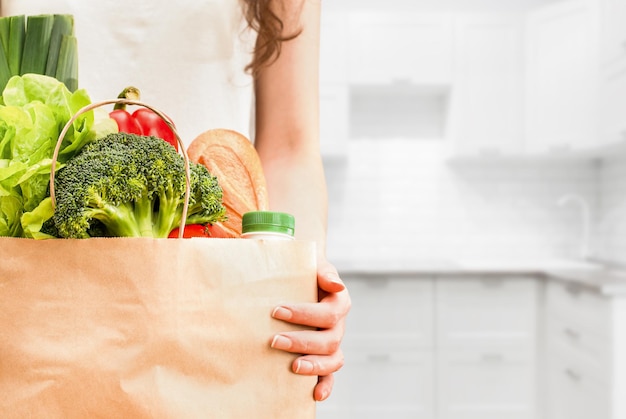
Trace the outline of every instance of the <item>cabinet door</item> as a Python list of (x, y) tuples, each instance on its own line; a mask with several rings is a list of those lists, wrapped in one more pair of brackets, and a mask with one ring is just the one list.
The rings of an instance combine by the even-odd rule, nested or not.
[(504, 349), (490, 345), (483, 348), (467, 348), (450, 351), (444, 350), (439, 352), (438, 371), (438, 405), (439, 419), (535, 419), (537, 414), (535, 403), (535, 371), (533, 359), (526, 350), (511, 348)]
[(534, 346), (536, 327), (537, 284), (535, 278), (477, 277), (461, 277), (457, 278), (448, 278), (438, 281), (436, 290), (437, 300), (437, 332), (439, 349), (458, 348), (488, 344), (524, 347), (530, 352)]
[(322, 156), (326, 158), (339, 158), (346, 157), (349, 133), (348, 126), (349, 115), (348, 90), (347, 85), (337, 84), (321, 84), (320, 89), (320, 147)]
[(520, 154), (523, 148), (523, 22), (518, 15), (482, 14), (459, 17), (456, 22), (456, 70), (451, 109), (451, 136), (454, 142), (454, 154), (459, 155)]
[(392, 348), (398, 345), (415, 348), (433, 348), (434, 332), (433, 280), (429, 278), (406, 278), (381, 275), (383, 276), (354, 277), (343, 278), (351, 292), (352, 308), (347, 320), (347, 328), (344, 340), (345, 347), (360, 347), (364, 345), (373, 346), (378, 345), (384, 348)]
[(602, 139), (602, 143), (610, 146), (624, 144), (626, 141), (626, 119), (625, 115), (626, 103), (626, 53), (625, 59), (610, 67), (604, 71), (600, 83), (600, 95), (599, 99), (600, 119), (600, 134)]
[(390, 349), (370, 348), (345, 349), (346, 365), (337, 373), (333, 393), (328, 401), (318, 405), (317, 419), (378, 419), (383, 418), (406, 419), (434, 419), (434, 362), (432, 352), (401, 349)]
[(555, 316), (562, 319), (565, 323), (579, 328), (593, 336), (592, 340), (611, 340), (611, 326), (612, 318), (611, 313), (612, 301), (609, 297), (604, 296), (597, 292), (590, 290), (579, 284), (555, 281), (549, 281), (546, 292), (546, 313), (551, 316)]
[(602, 63), (604, 66), (611, 65), (618, 61), (626, 59), (626, 0), (602, 0), (602, 12), (601, 53)]
[(451, 19), (448, 14), (442, 14), (382, 12), (352, 12), (350, 18), (349, 41), (349, 80), (354, 83), (385, 83), (397, 80), (411, 81), (417, 83), (447, 83), (451, 82), (452, 62), (452, 30)]
[(527, 125), (526, 148), (529, 153), (544, 153), (548, 152), (560, 155), (574, 149), (586, 148), (597, 143), (597, 51), (598, 47), (597, 24), (597, 9), (593, 0), (567, 0), (549, 4), (529, 13), (527, 24), (527, 90), (526, 105)]
[(546, 377), (547, 389), (546, 418), (551, 419), (611, 419), (609, 398), (610, 392), (607, 381), (607, 377), (603, 377), (596, 369), (582, 358), (556, 343), (550, 342), (547, 349), (547, 370)]
[(347, 50), (348, 17), (345, 12), (334, 11), (330, 12), (323, 9), (321, 14), (320, 31), (320, 84), (333, 83), (346, 83), (347, 79)]

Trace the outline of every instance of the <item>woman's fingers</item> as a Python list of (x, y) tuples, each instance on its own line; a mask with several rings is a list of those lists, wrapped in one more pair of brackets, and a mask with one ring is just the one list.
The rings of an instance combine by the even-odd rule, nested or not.
[(271, 314), (273, 318), (294, 324), (311, 327), (308, 329), (284, 332), (274, 336), (271, 343), (272, 348), (302, 355), (293, 362), (292, 369), (296, 374), (315, 375), (319, 377), (314, 392), (314, 399), (318, 401), (326, 400), (331, 393), (334, 381), (333, 373), (340, 369), (344, 363), (344, 356), (340, 347), (345, 331), (345, 319), (351, 308), (351, 301), (348, 291), (333, 265), (329, 264), (324, 258), (318, 265), (317, 279), (320, 299), (317, 303), (284, 304), (276, 307)]
[(318, 287), (323, 291), (330, 293), (334, 293), (342, 291), (345, 289), (345, 285), (341, 279), (335, 267), (325, 259), (321, 259), (318, 263), (317, 275)]
[(272, 312), (272, 316), (276, 319), (285, 321), (290, 323), (324, 329), (332, 328), (346, 317), (351, 305), (350, 298), (346, 290), (336, 293), (327, 294), (319, 303), (309, 303), (287, 304), (276, 307)]
[(320, 355), (332, 355), (340, 350), (340, 346), (344, 331), (343, 323), (331, 329), (317, 331), (313, 330), (307, 330), (287, 332), (281, 333), (274, 336), (271, 343), (272, 348), (294, 353)]
[(333, 373), (328, 375), (318, 377), (318, 382), (314, 390), (314, 399), (319, 402), (326, 400), (330, 395), (332, 391), (334, 384), (334, 377)]

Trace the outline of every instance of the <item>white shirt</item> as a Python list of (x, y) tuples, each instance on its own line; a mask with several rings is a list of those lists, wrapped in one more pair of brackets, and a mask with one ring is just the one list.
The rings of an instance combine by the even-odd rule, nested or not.
[(244, 67), (251, 59), (255, 33), (247, 29), (240, 0), (2, 0), (2, 12), (5, 16), (21, 14), (64, 13), (74, 15), (79, 59), (79, 87), (86, 89), (93, 102), (115, 98), (123, 88), (132, 85), (140, 89), (142, 100), (169, 115), (175, 123), (183, 141), (188, 145), (199, 133), (212, 128), (227, 128), (236, 130), (250, 138), (253, 93), (251, 77), (245, 73)]

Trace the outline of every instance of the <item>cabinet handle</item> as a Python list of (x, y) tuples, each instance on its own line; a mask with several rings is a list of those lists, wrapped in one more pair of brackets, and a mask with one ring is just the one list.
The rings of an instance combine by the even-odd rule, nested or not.
[(580, 336), (580, 334), (574, 330), (570, 328), (565, 328), (564, 330), (564, 334), (572, 340), (579, 340)]
[(483, 354), (481, 358), (483, 362), (487, 362), (492, 363), (501, 362), (505, 359), (504, 358), (502, 354), (494, 353), (485, 353), (487, 354)]
[(408, 78), (404, 78), (396, 77), (391, 80), (391, 83), (395, 85), (408, 86), (412, 85), (411, 84), (411, 79), (407, 77)]
[(500, 278), (483, 278), (481, 281), (484, 287), (487, 288), (498, 288), (502, 286), (503, 282), (504, 281)]
[(391, 355), (389, 354), (370, 354), (366, 357), (369, 362), (380, 363), (386, 363), (390, 361), (391, 359)]
[(366, 282), (370, 288), (379, 289), (386, 288), (389, 284), (389, 279), (384, 277), (380, 278), (371, 278), (366, 281)]
[(569, 368), (568, 368), (566, 369), (565, 370), (565, 374), (573, 381), (579, 382), (582, 378), (580, 374), (573, 370)]
[(567, 284), (565, 287), (566, 291), (571, 295), (575, 297), (578, 297), (581, 292), (582, 291), (580, 286), (573, 284)]
[(568, 367), (565, 371), (565, 373), (571, 380), (576, 381), (580, 381), (582, 377), (581, 376), (580, 374), (573, 370), (569, 368)]

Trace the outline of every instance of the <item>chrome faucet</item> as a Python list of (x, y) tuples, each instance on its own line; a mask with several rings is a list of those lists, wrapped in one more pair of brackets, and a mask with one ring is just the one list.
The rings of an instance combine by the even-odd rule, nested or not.
[(580, 257), (584, 260), (588, 259), (590, 255), (589, 241), (590, 239), (591, 215), (590, 205), (584, 198), (579, 195), (573, 194), (566, 194), (560, 198), (557, 202), (559, 206), (563, 206), (569, 203), (575, 204), (579, 206), (581, 211), (582, 223), (580, 253)]

